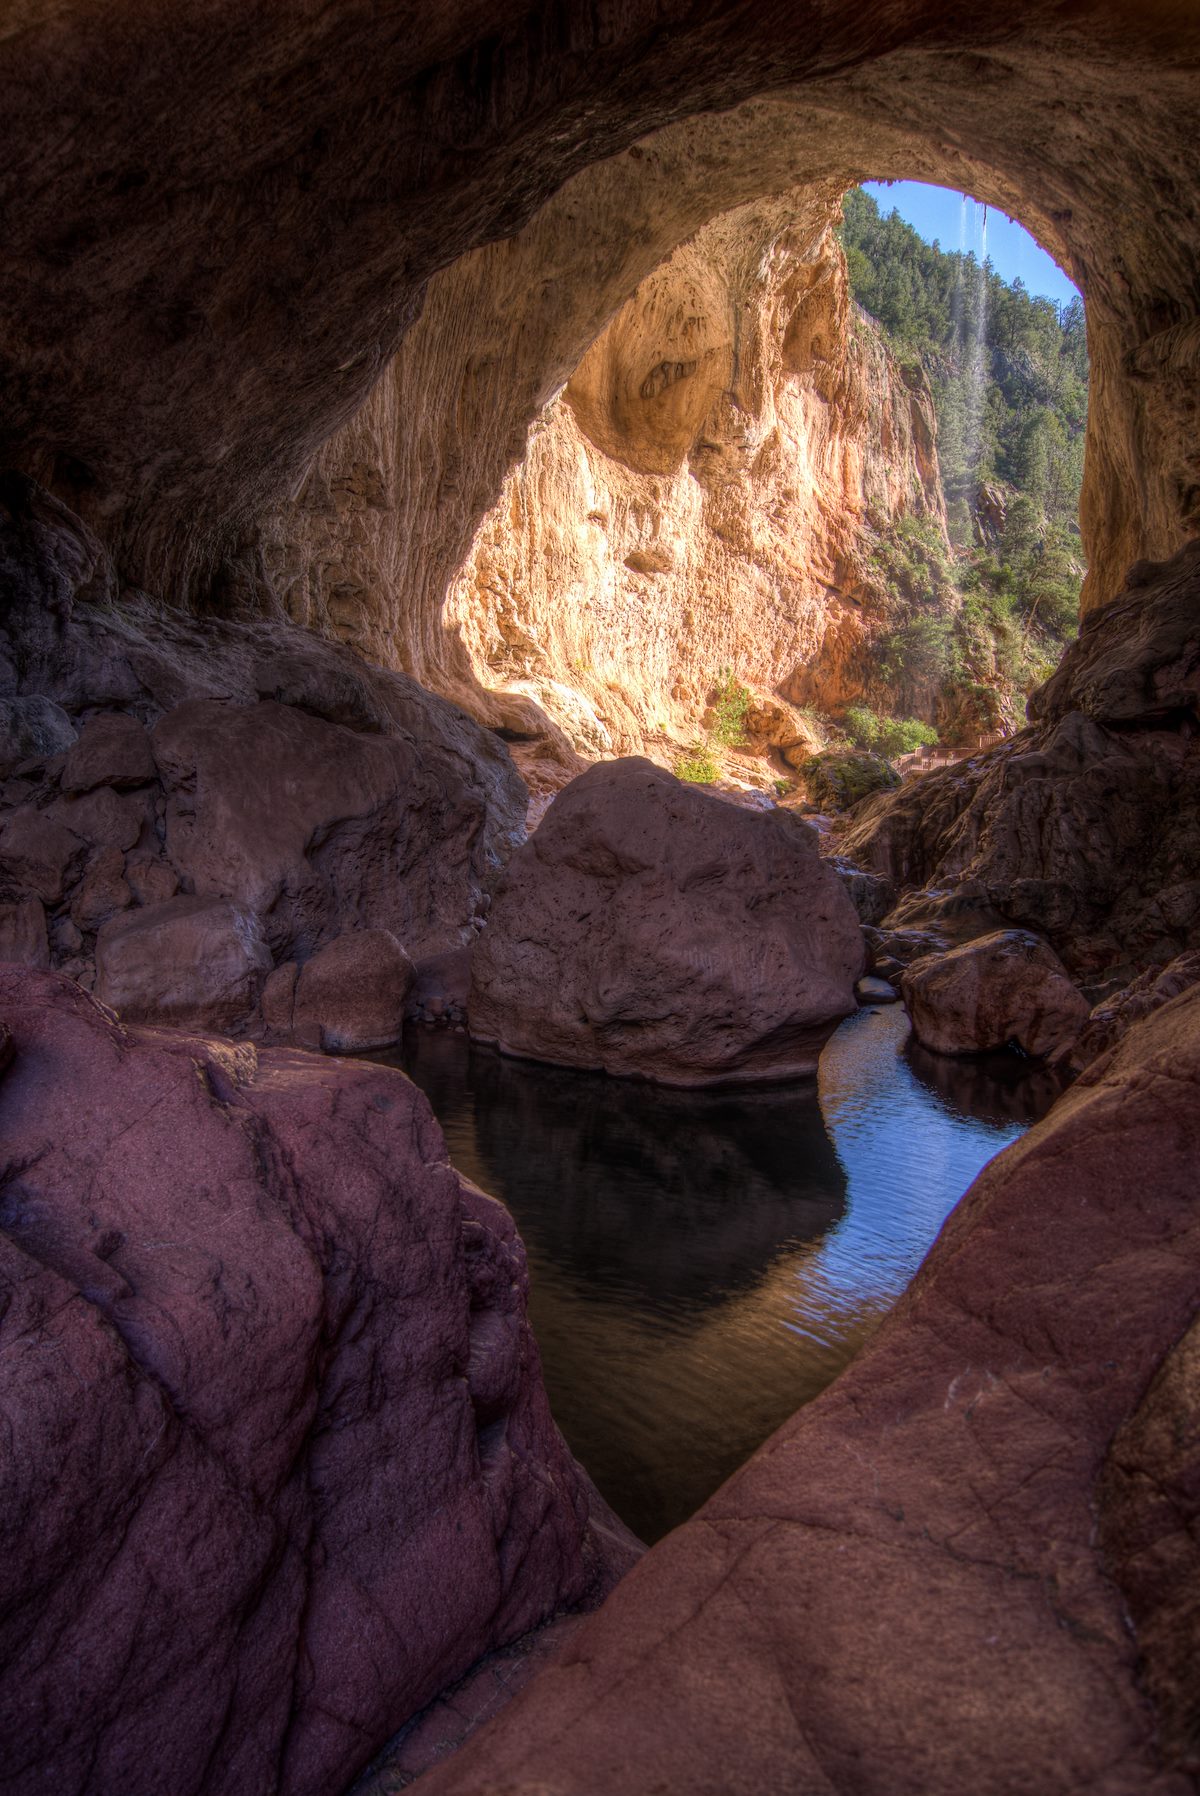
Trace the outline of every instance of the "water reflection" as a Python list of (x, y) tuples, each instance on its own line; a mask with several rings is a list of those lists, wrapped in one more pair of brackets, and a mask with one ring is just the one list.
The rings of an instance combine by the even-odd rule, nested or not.
[(645, 1539), (654, 1539), (685, 1518), (801, 1403), (816, 1395), (854, 1354), (910, 1278), (945, 1217), (982, 1164), (1047, 1108), (1054, 1091), (1007, 1056), (988, 1066), (943, 1061), (907, 1046), (907, 1020), (898, 1006), (861, 1012), (841, 1027), (822, 1055), (819, 1083), (745, 1092), (679, 1092), (506, 1060), (450, 1034), (417, 1032), (406, 1045), (404, 1065), (431, 1098), (455, 1164), (512, 1209), (528, 1249), (532, 1278), (531, 1310), (554, 1412), (570, 1444), (619, 1513)]

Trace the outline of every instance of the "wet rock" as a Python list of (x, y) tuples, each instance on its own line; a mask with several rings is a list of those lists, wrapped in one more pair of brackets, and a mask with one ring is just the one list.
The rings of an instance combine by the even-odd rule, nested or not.
[(836, 1022), (853, 1009), (853, 985), (865, 958), (857, 917), (835, 873), (819, 857), (814, 832), (785, 812), (752, 813), (723, 803), (638, 758), (596, 765), (561, 792), (530, 842), (515, 855), (495, 894), (487, 925), (473, 952), (470, 1032), (509, 1053), (684, 1085), (808, 1075)]
[(153, 781), (157, 773), (147, 731), (136, 718), (120, 713), (95, 715), (85, 724), (78, 740), (67, 755), (60, 779), (62, 790), (68, 793), (87, 793), (100, 786), (133, 787)]
[[(955, 1210), (909, 1290), (853, 1365), (779, 1431), (695, 1518), (656, 1546), (548, 1670), (426, 1780), (427, 1796), (484, 1796), (499, 1789), (557, 1789), (578, 1796), (644, 1796), (648, 1786), (754, 1796), (761, 1791), (921, 1791), (923, 1796), (1076, 1795), (1187, 1796), (1192, 1781), (1163, 1762), (1159, 1721), (1147, 1702), (1127, 1604), (1148, 1650), (1162, 1719), (1194, 1717), (1196, 1610), (1195, 1353), (1150, 1394), (1154, 1439), (1124, 1436), (1165, 1356), (1193, 1325), (1200, 1294), (1200, 1212), (1193, 1198), (1200, 1145), (1200, 992), (1188, 993), (1132, 1030), (1110, 1059), (1084, 1074), (1040, 1125), (990, 1163)], [(1097, 1482), (1117, 1456), (1150, 1507), (1097, 1536)]]
[(858, 980), (855, 986), (855, 994), (861, 1004), (888, 1003), (899, 1001), (900, 994), (892, 983), (884, 977), (864, 976)]
[(260, 990), (271, 963), (253, 912), (220, 899), (180, 896), (112, 919), (99, 932), (96, 950), (96, 997), (128, 1022), (150, 1022), (187, 1028), (226, 1031), (244, 1028), (255, 1008)]
[(65, 711), (51, 700), (36, 695), (0, 698), (0, 778), (27, 761), (44, 761), (68, 750), (76, 739), (76, 731)]
[[(415, 1020), (459, 1023), (467, 1016), (471, 975), (471, 947), (466, 947), (427, 959), (416, 967), (414, 982), (408, 997), (407, 1011)], [(484, 917), (490, 910), (490, 895), (481, 907)]]
[(297, 1044), (333, 1052), (353, 1052), (393, 1045), (402, 1033), (405, 1001), (413, 979), (413, 965), (394, 936), (384, 929), (349, 930), (321, 949), (300, 968), (294, 991), (292, 1029)]
[(7, 1787), (20, 1796), (42, 1789), (203, 1796), (320, 1796), (345, 1786), (395, 1730), (484, 1654), (603, 1590), (630, 1547), (589, 1522), (590, 1487), (553, 1428), (525, 1315), (527, 1268), (509, 1215), (453, 1172), (425, 1098), (394, 1070), (117, 1024), (65, 979), (0, 967), (0, 1010), (17, 1052), (0, 1085), (0, 1254), (7, 1300), (0, 1319), (7, 1449), (0, 1463), (0, 1721)]
[(902, 975), (901, 988), (917, 1039), (927, 1048), (946, 1054), (980, 1053), (1013, 1045), (1034, 1058), (1048, 1058), (1071, 1046), (1087, 1022), (1089, 1006), (1048, 944), (1027, 931), (996, 931), (941, 954), (921, 958), (911, 963)]

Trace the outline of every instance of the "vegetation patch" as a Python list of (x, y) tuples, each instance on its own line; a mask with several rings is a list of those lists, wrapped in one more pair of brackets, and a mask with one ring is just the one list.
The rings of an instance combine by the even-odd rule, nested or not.
[(876, 792), (891, 789), (900, 784), (900, 777), (889, 761), (878, 755), (862, 751), (836, 749), (826, 751), (807, 760), (800, 769), (810, 801), (824, 810), (843, 811)]
[(674, 768), (675, 776), (686, 783), (712, 784), (720, 775), (720, 768), (707, 743), (695, 743), (675, 759)]

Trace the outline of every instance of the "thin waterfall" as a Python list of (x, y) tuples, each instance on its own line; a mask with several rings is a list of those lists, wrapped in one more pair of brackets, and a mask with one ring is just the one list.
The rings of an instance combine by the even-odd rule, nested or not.
[[(965, 401), (964, 460), (974, 485), (978, 482), (983, 430), (983, 413), (988, 370), (987, 341), (988, 290), (987, 267), (987, 207), (982, 206), (979, 263), (975, 262), (973, 241), (969, 257), (964, 255), (958, 279), (962, 280), (962, 269), (969, 269), (974, 276), (972, 294), (964, 295), (963, 312), (965, 327), (963, 349), (965, 380)], [(964, 242), (967, 235), (967, 199), (964, 195), (961, 210), (961, 231)], [(974, 217), (976, 202), (971, 200), (971, 238), (974, 239)]]

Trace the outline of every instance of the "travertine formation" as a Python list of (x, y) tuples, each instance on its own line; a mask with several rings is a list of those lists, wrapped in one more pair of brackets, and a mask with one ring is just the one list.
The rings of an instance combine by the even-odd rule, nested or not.
[(5, 1055), (0, 1080), (0, 1348), (6, 1373), (0, 1398), (0, 1731), (6, 1796), (162, 1796), (319, 1796), (344, 1787), (386, 1736), (489, 1648), (515, 1638), (565, 1605), (595, 1599), (630, 1553), (552, 1424), (525, 1315), (526, 1259), (507, 1212), (452, 1171), (437, 1124), (414, 1086), (390, 1069), (116, 1024), (68, 979), (0, 966)]
[[(919, 367), (902, 368), (850, 301), (843, 257), (829, 225), (795, 225), (813, 209), (803, 194), (735, 209), (706, 227), (645, 281), (596, 342), (531, 434), (527, 454), (483, 523), (450, 593), (444, 620), (468, 650), (478, 683), (527, 702), (506, 711), (517, 726), (539, 706), (586, 758), (650, 750), (659, 754), (696, 739), (722, 669), (768, 699), (749, 721), (749, 738), (811, 753), (811, 727), (774, 694), (830, 710), (862, 695), (875, 673), (866, 647), (886, 610), (868, 561), (876, 530), (907, 514), (944, 526), (931, 394)], [(507, 714), (498, 693), (477, 706), (483, 716)]]
[(471, 1034), (512, 1054), (677, 1085), (757, 1082), (814, 1075), (821, 1046), (854, 1005), (853, 986), (864, 965), (858, 917), (838, 877), (820, 858), (814, 830), (786, 810), (751, 811), (684, 784), (647, 761), (633, 758), (593, 766), (554, 800), (536, 833), (514, 856), (496, 888), (487, 926), (474, 949), (468, 1014)]
[[(1096, 594), (1138, 554), (1168, 555), (1196, 525), (1200, 254), (1194, 195), (1198, 18), (1162, 0), (1135, 16), (1121, 0), (1028, 0), (975, 11), (878, 0), (826, 7), (817, 30), (798, 29), (788, 0), (719, 0), (699, 13), (673, 0), (575, 13), (552, 31), (541, 13), (464, 0), (422, 14), (362, 1), (251, 14), (236, 0), (184, 0), (167, 15), (146, 0), (124, 6), (119, 33), (104, 8), (29, 0), (3, 47), (5, 251), (0, 267), (0, 371), (6, 395), (0, 458), (42, 478), (103, 530), (126, 580), (219, 607), (276, 603), (275, 547), (304, 539), (295, 514), (266, 515), (292, 498), (335, 523), (288, 564), (301, 580), (324, 558), (330, 607), (375, 610), (390, 665), (454, 669), (440, 614), (446, 588), (525, 443), (527, 428), (640, 281), (704, 223), (740, 203), (802, 187), (822, 206), (861, 176), (932, 177), (1019, 214), (1083, 284), (1095, 373), (1083, 526)], [(362, 406), (398, 349), (387, 392), (331, 459), (317, 452)], [(340, 590), (338, 545), (374, 538), (363, 559)]]

